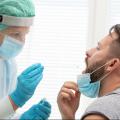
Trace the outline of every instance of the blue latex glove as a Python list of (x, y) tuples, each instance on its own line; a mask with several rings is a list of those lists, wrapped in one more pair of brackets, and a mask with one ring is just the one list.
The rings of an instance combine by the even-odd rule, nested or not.
[(42, 100), (37, 104), (32, 106), (29, 110), (22, 114), (22, 117), (21, 115), (20, 120), (47, 120), (50, 115), (51, 111), (51, 106), (49, 102), (48, 102), (44, 99)]
[(39, 64), (35, 64), (31, 66), (24, 71), (22, 73), (18, 78), (18, 82), (17, 86), (15, 90), (11, 95), (10, 93), (10, 97), (16, 105), (20, 107), (24, 105), (26, 101), (27, 101), (32, 97), (37, 86), (42, 79), (43, 75), (42, 73), (43, 71), (43, 67), (42, 65), (38, 63)]

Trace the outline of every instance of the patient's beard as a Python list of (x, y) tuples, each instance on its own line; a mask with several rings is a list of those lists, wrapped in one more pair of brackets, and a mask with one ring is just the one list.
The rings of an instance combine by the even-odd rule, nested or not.
[[(85, 73), (92, 73), (90, 76), (91, 77), (91, 83), (98, 81), (101, 78), (105, 75), (105, 66), (103, 66), (107, 62), (102, 60), (101, 61), (98, 61), (92, 65), (86, 68)], [(101, 67), (102, 65), (103, 67)], [(98, 69), (99, 67), (100, 69)], [(97, 68), (98, 70), (96, 70)], [(93, 72), (94, 70), (95, 72)], [(101, 68), (100, 68), (101, 67)], [(96, 71), (95, 70), (96, 70)], [(93, 72), (93, 73), (92, 72)]]

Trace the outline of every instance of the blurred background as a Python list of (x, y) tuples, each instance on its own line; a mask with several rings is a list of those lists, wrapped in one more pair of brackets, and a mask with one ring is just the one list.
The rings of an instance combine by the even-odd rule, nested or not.
[[(22, 113), (32, 106), (34, 104), (40, 101), (40, 99), (45, 98), (52, 104), (52, 113), (49, 119), (56, 119), (61, 118), (57, 105), (56, 101), (57, 99), (57, 95), (61, 87), (65, 81), (76, 81), (77, 75), (81, 73), (85, 68), (84, 57), (85, 59), (85, 51), (90, 48), (96, 45), (96, 43), (104, 37), (108, 32), (110, 27), (115, 24), (120, 24), (120, 10), (119, 8), (120, 4), (120, 0), (34, 0), (36, 7), (36, 15), (34, 25), (31, 29), (30, 34), (28, 35), (26, 44), (21, 54), (17, 57), (18, 69), (18, 76), (25, 68), (34, 63), (42, 63), (44, 66), (44, 75), (43, 79), (37, 88), (34, 95), (24, 107), (17, 112)], [(81, 96), (81, 100), (79, 109), (75, 117), (79, 119), (84, 112), (86, 108), (93, 100), (88, 98), (84, 96)]]

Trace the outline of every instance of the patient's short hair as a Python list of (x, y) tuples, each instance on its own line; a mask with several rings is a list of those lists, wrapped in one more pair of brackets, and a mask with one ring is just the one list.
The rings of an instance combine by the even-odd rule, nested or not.
[(110, 36), (112, 32), (113, 31), (117, 34), (119, 39), (120, 39), (120, 24), (115, 24), (117, 25), (112, 26), (109, 31)]
[(114, 40), (113, 41), (110, 46), (110, 53), (112, 57), (116, 57), (120, 58), (120, 24), (115, 24), (117, 25), (112, 26), (109, 31), (109, 34), (112, 38), (112, 32), (115, 32), (117, 34), (117, 38)]

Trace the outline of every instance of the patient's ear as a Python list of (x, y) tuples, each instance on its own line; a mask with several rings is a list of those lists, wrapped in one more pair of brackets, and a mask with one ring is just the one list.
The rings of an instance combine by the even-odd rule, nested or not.
[(120, 67), (120, 59), (118, 58), (114, 58), (110, 60), (107, 65), (106, 70), (107, 72), (111, 72), (117, 68)]

